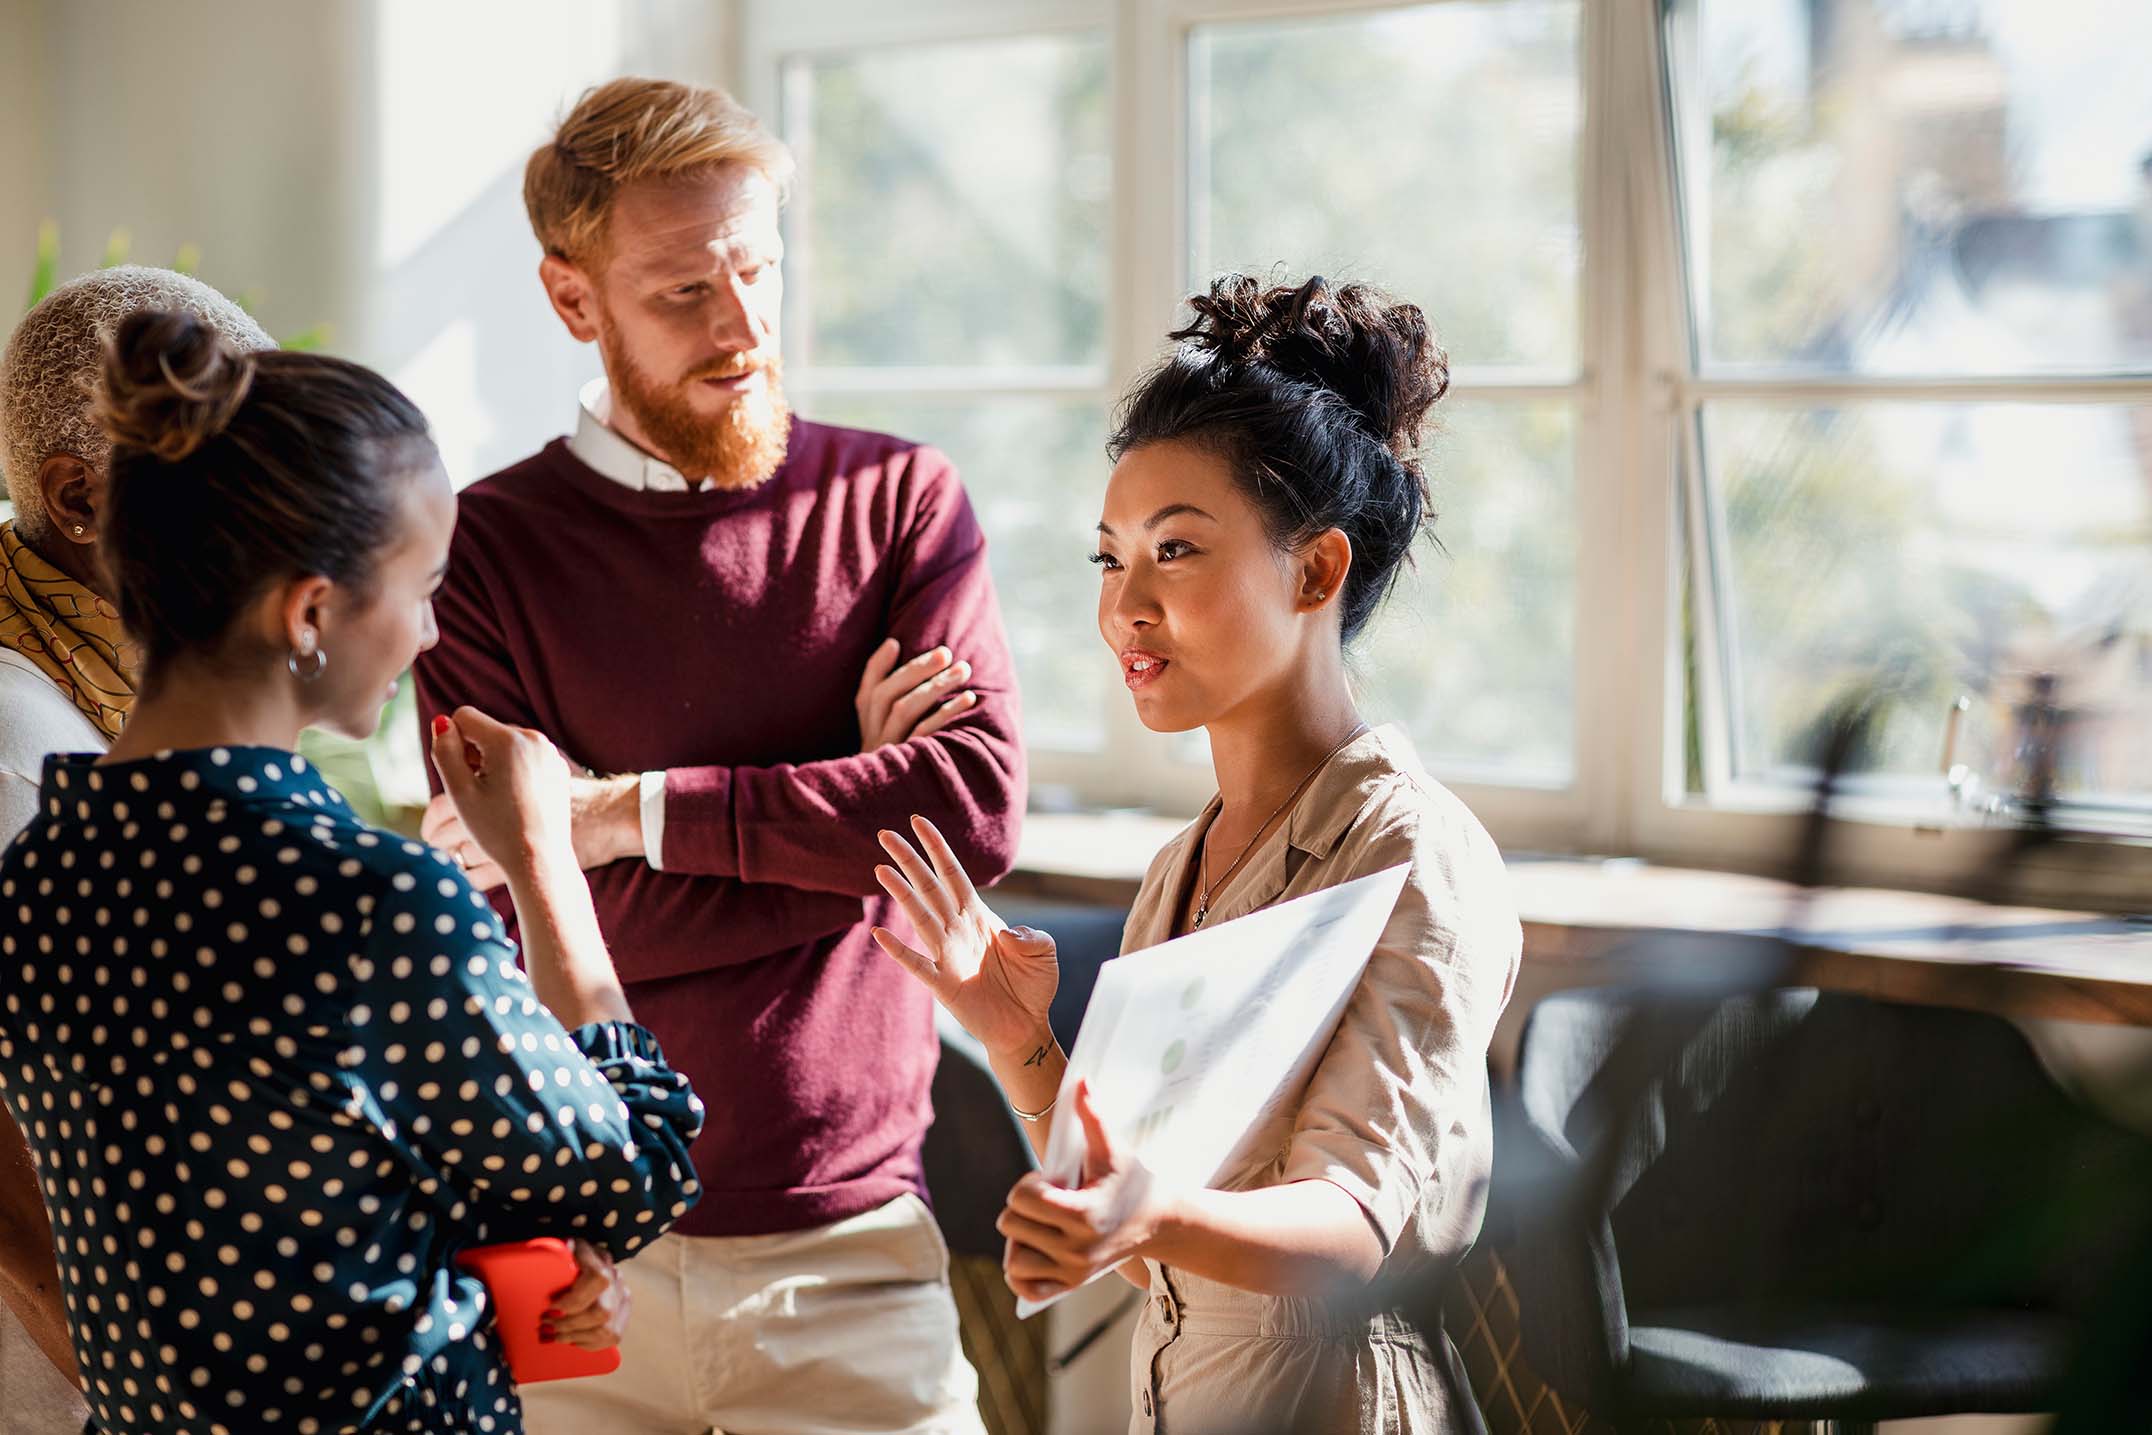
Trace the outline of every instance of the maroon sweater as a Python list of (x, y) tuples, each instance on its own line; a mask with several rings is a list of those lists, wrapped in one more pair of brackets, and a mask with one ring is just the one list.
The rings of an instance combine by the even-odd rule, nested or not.
[[(871, 942), (873, 923), (909, 930), (873, 878), (877, 830), (923, 812), (941, 828), (976, 881), (999, 878), (1013, 859), (1025, 788), (1013, 670), (977, 523), (954, 468), (940, 453), (892, 437), (795, 421), (785, 465), (752, 491), (635, 492), (587, 468), (560, 441), (463, 493), (447, 580), (436, 602), (441, 642), (416, 665), (421, 725), (462, 703), (549, 734), (572, 759), (602, 772), (667, 772), (662, 873), (636, 858), (589, 872), (600, 919), (634, 1011), (707, 1104), (708, 1121), (692, 1152), (707, 1193), (676, 1229), (692, 1236), (793, 1231), (845, 1218), (922, 1187), (919, 1157), (937, 1051), (930, 996)], [(979, 705), (938, 734), (862, 753), (853, 697), (870, 652), (893, 634), (907, 657), (942, 643), (971, 663)]]

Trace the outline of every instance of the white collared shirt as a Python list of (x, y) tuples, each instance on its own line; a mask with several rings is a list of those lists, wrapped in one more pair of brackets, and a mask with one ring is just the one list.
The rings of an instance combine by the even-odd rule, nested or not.
[[(567, 442), (571, 455), (602, 476), (633, 490), (672, 492), (702, 491), (712, 487), (711, 479), (689, 481), (673, 465), (647, 453), (610, 426), (611, 401), (608, 381), (602, 376), (582, 388), (576, 429)], [(641, 773), (639, 807), (646, 862), (653, 870), (661, 870), (665, 809), (665, 773), (661, 770)]]
[(600, 376), (581, 390), (577, 426), (567, 445), (574, 457), (601, 475), (628, 488), (639, 491), (676, 492), (705, 491), (714, 486), (713, 479), (689, 480), (668, 462), (649, 454), (610, 426), (612, 407), (608, 380)]

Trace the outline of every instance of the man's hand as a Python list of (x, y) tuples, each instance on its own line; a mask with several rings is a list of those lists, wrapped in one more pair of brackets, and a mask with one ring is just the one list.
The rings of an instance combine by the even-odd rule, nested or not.
[(889, 638), (870, 656), (855, 697), (863, 752), (936, 732), (976, 705), (976, 693), (961, 688), (973, 673), (969, 662), (956, 660), (948, 647), (937, 647), (899, 665), (900, 646), (895, 638)]
[[(629, 775), (617, 777), (571, 777), (568, 783), (573, 845), (578, 865), (585, 870), (644, 854), (640, 807), (640, 777)], [(506, 884), (506, 872), (471, 833), (447, 793), (432, 798), (422, 822), (422, 839), (455, 859), (478, 890), (489, 891)]]

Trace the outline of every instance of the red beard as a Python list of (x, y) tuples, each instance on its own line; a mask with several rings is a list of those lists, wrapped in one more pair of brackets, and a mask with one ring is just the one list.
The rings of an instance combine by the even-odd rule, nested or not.
[(743, 392), (715, 419), (694, 409), (687, 387), (705, 378), (733, 376), (759, 366), (735, 362), (700, 365), (676, 384), (660, 384), (630, 359), (609, 328), (600, 337), (613, 403), (636, 423), (655, 451), (690, 480), (708, 479), (721, 489), (747, 489), (766, 481), (784, 461), (789, 437), (790, 413), (783, 394), (780, 361), (774, 358), (762, 363), (763, 385)]

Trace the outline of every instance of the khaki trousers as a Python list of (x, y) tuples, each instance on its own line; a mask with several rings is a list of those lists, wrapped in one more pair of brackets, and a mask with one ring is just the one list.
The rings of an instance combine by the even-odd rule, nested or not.
[(663, 1237), (622, 1267), (633, 1302), (620, 1370), (605, 1377), (537, 1383), (521, 1391), (529, 1435), (849, 1435), (856, 1432), (981, 1435), (974, 1373), (962, 1353), (947, 1272), (948, 1253), (934, 1219), (919, 1197), (907, 1195), (863, 1215), (809, 1231), (750, 1237)]

